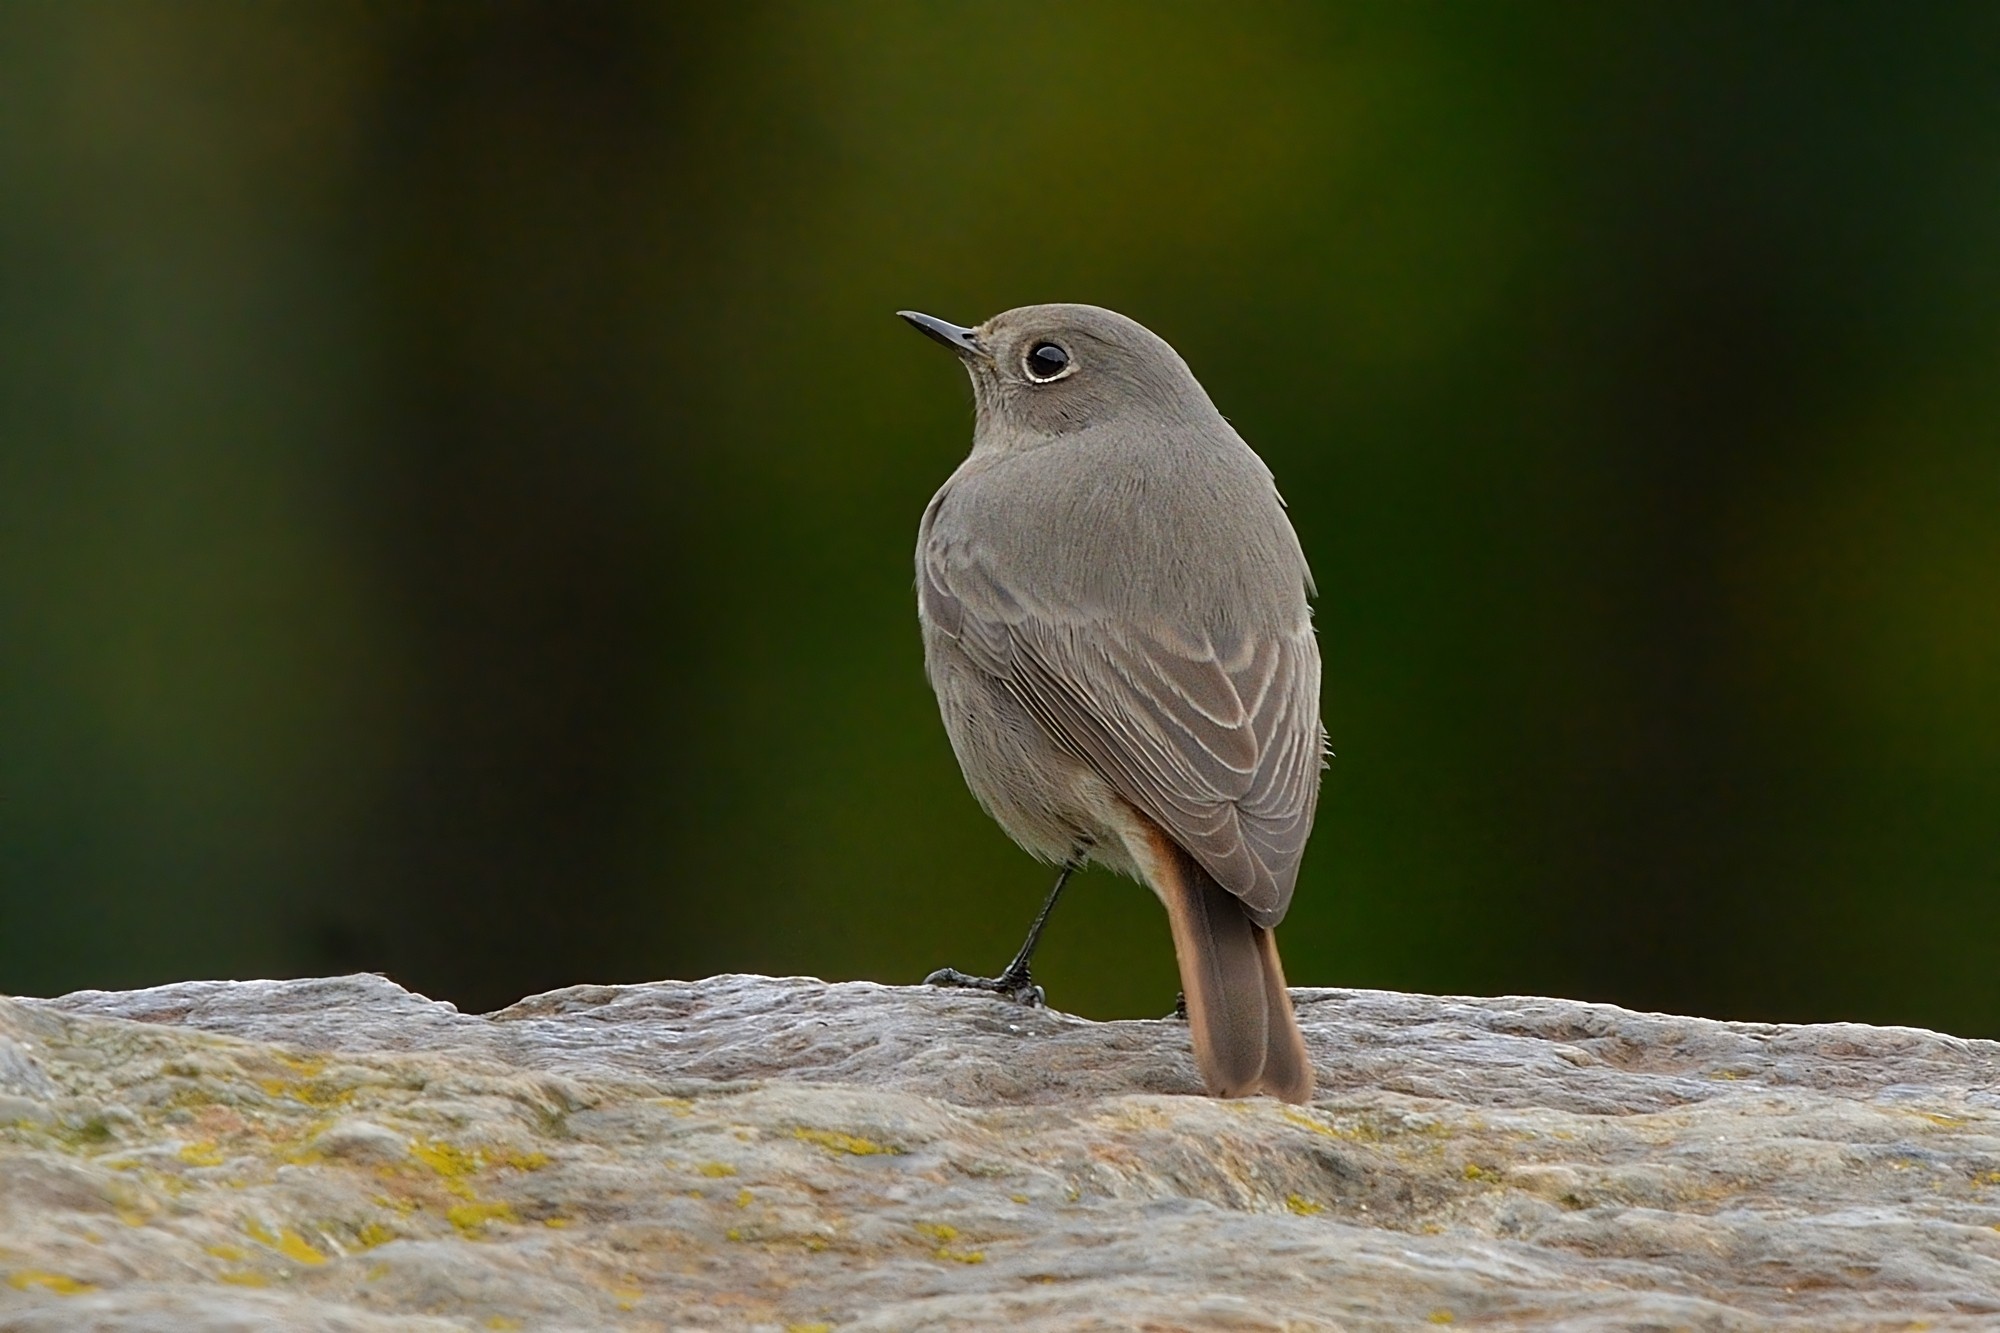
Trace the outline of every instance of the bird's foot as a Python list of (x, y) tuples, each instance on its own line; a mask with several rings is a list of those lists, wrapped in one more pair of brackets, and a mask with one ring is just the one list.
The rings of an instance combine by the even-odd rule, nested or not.
[(1175, 1007), (1168, 1018), (1184, 1021), (1188, 1019), (1185, 991), (1177, 992)]
[(1045, 1007), (1045, 994), (1042, 987), (1034, 983), (1026, 968), (1016, 972), (1011, 969), (997, 977), (976, 977), (946, 966), (935, 971), (925, 978), (925, 984), (939, 987), (972, 989), (990, 992), (1010, 1001), (1031, 1008)]

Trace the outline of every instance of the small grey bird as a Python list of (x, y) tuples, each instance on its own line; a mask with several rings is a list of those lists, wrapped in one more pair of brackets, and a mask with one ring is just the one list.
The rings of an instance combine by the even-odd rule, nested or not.
[(1014, 962), (996, 979), (939, 970), (933, 984), (973, 986), (1039, 1003), (1028, 961), (1069, 874), (1089, 859), (1148, 884), (1168, 910), (1197, 1065), (1211, 1094), (1309, 1100), (1314, 1080), (1271, 932), (1287, 911), (1315, 808), (1326, 743), (1319, 716), (1320, 660), (1308, 609), (1311, 575), (1268, 468), (1223, 418), (1181, 357), (1161, 338), (1121, 314), (1084, 304), (1015, 308), (971, 329), (907, 310), (901, 317), (960, 356), (972, 380), (977, 416), (971, 452), (927, 506), (915, 558), (926, 666), (955, 753), (974, 797), (1027, 852), (1064, 868)]

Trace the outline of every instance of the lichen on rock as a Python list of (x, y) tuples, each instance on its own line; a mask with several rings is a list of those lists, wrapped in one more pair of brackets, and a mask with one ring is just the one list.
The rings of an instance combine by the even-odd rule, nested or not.
[(1202, 1098), (1182, 1026), (1170, 1021), (1097, 1023), (964, 993), (761, 977), (562, 990), (480, 1017), (364, 976), (298, 982), (208, 983), (0, 1003), (0, 1330), (861, 1329), (1407, 1329), (1418, 1328), (1970, 1329), (2000, 1327), (2000, 1046), (1901, 1028), (1728, 1024), (1541, 999), (1468, 1000), (1329, 989), (1296, 993), (1322, 1090), (1311, 1107)]

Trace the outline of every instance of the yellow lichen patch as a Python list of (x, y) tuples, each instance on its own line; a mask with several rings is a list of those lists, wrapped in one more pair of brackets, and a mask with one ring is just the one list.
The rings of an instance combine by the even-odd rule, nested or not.
[(1464, 1167), (1462, 1172), (1463, 1178), (1469, 1181), (1477, 1181), (1491, 1179), (1494, 1173), (1481, 1167), (1474, 1163), (1468, 1162)]
[(523, 1152), (511, 1149), (463, 1148), (445, 1142), (416, 1140), (407, 1148), (411, 1156), (429, 1168), (437, 1175), (448, 1180), (459, 1180), (493, 1167), (505, 1167), (525, 1171), (539, 1170), (548, 1164), (549, 1158), (542, 1152)]
[(310, 1107), (325, 1109), (345, 1106), (353, 1100), (356, 1090), (352, 1087), (321, 1080), (310, 1080), (292, 1085), (287, 1091), (292, 1099)]
[(938, 1242), (932, 1252), (934, 1258), (968, 1264), (985, 1263), (984, 1251), (953, 1248), (951, 1244), (960, 1234), (957, 1228), (944, 1223), (917, 1223), (913, 1229), (929, 1240)]
[(294, 1101), (312, 1107), (325, 1108), (343, 1105), (353, 1100), (356, 1088), (321, 1079), (327, 1065), (324, 1059), (277, 1056), (278, 1061), (288, 1071), (288, 1075), (261, 1077), (256, 1080), (258, 1086), (268, 1097)]
[(1296, 1126), (1326, 1137), (1335, 1138), (1344, 1138), (1353, 1137), (1311, 1115), (1289, 1108), (1282, 1108), (1279, 1113), (1282, 1119)]
[(562, 1216), (551, 1216), (543, 1220), (543, 1225), (548, 1228), (557, 1229), (566, 1228), (572, 1224), (573, 1219)]
[(32, 1288), (39, 1288), (60, 1295), (68, 1296), (91, 1291), (95, 1289), (93, 1284), (61, 1274), (39, 1270), (22, 1270), (11, 1274), (8, 1279), (9, 1285), (18, 1290), (26, 1291)]
[(632, 1310), (644, 1296), (643, 1290), (635, 1285), (624, 1285), (612, 1289), (612, 1294), (617, 1303), (622, 1310)]
[(269, 1285), (269, 1278), (263, 1273), (248, 1269), (228, 1270), (218, 1274), (218, 1280), (229, 1284), (250, 1287), (263, 1287)]
[(1431, 1324), (1448, 1325), (1455, 1322), (1455, 1318), (1451, 1311), (1444, 1309), (1439, 1309), (1431, 1312), (1428, 1319)]
[(1286, 1199), (1286, 1206), (1292, 1213), (1302, 1216), (1310, 1216), (1319, 1214), (1325, 1211), (1322, 1206), (1309, 1200), (1297, 1193), (1290, 1193)]
[(511, 1317), (497, 1314), (488, 1317), (484, 1324), (486, 1328), (496, 1330), (520, 1330), (523, 1326), (520, 1321)]
[(1972, 1179), (1972, 1183), (1977, 1186), (2000, 1185), (2000, 1171), (1989, 1171), (1975, 1175)]
[(690, 1099), (678, 1097), (660, 1097), (653, 1100), (655, 1104), (662, 1106), (672, 1111), (675, 1115), (683, 1117), (692, 1116), (694, 1109), (694, 1102)]
[(747, 1208), (752, 1204), (754, 1196), (750, 1190), (744, 1189), (739, 1191), (734, 1202), (739, 1209)]
[(898, 1148), (841, 1132), (803, 1127), (797, 1127), (794, 1131), (794, 1137), (832, 1151), (852, 1155), (899, 1155), (902, 1150)]
[(743, 1234), (740, 1228), (730, 1228), (725, 1231), (725, 1239), (732, 1242), (741, 1242), (744, 1238)]
[(1009, 1195), (1009, 1197), (1012, 1202), (1023, 1205), (1030, 1203), (1030, 1199), (1028, 1195), (1019, 1193)]
[(448, 1179), (458, 1179), (477, 1172), (481, 1167), (478, 1153), (464, 1150), (445, 1142), (416, 1140), (407, 1148), (411, 1156), (430, 1168), (438, 1176)]
[(241, 1262), (249, 1258), (249, 1252), (238, 1246), (229, 1244), (213, 1244), (205, 1247), (206, 1252), (212, 1256), (231, 1262)]
[(297, 1262), (310, 1265), (318, 1265), (327, 1262), (327, 1256), (314, 1247), (297, 1231), (285, 1227), (275, 1234), (253, 1219), (245, 1224), (245, 1231), (254, 1240)]
[(191, 1166), (204, 1167), (211, 1167), (219, 1165), (226, 1159), (213, 1140), (203, 1140), (198, 1142), (184, 1145), (178, 1151), (177, 1156), (179, 1160)]
[(447, 1220), (465, 1236), (475, 1238), (482, 1234), (488, 1223), (495, 1222), (518, 1223), (518, 1218), (511, 1204), (503, 1202), (466, 1202), (451, 1207), (446, 1213)]
[(309, 1265), (318, 1265), (327, 1262), (327, 1257), (312, 1245), (299, 1233), (290, 1229), (281, 1230), (276, 1248), (284, 1256), (297, 1262)]
[(397, 1238), (397, 1233), (381, 1223), (370, 1222), (358, 1229), (355, 1239), (358, 1247), (365, 1250), (385, 1244)]
[(720, 1162), (706, 1162), (698, 1165), (697, 1169), (701, 1175), (713, 1178), (719, 1178), (732, 1177), (738, 1173), (734, 1166)]
[(1922, 1118), (1938, 1126), (1946, 1128), (1957, 1128), (1965, 1125), (1970, 1122), (1965, 1118), (1936, 1113), (1920, 1113)]

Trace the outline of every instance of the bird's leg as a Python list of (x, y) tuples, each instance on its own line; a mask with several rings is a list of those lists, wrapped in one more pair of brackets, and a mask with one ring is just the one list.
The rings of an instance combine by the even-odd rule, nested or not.
[(1030, 960), (1053, 910), (1071, 875), (1083, 865), (1088, 849), (1080, 846), (1063, 865), (1055, 882), (1015, 957), (997, 977), (975, 977), (949, 967), (938, 969), (925, 978), (926, 984), (943, 987), (980, 989), (993, 992), (1018, 1003), (1031, 1007), (1042, 1007), (1045, 1002), (1044, 990), (1031, 979)]

